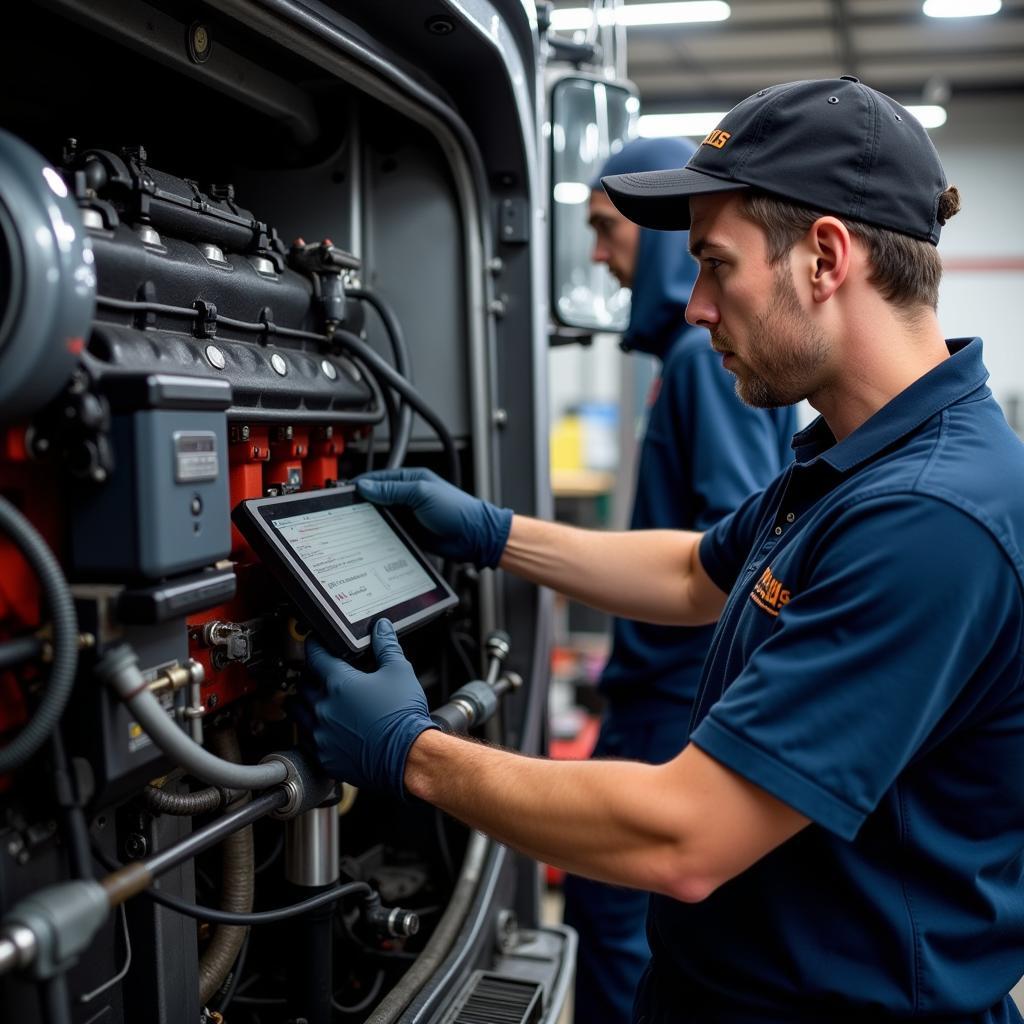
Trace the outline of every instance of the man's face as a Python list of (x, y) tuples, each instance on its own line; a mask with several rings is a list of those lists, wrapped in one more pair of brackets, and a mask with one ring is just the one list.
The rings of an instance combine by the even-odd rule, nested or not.
[(736, 376), (736, 392), (746, 404), (764, 409), (793, 404), (827, 386), (831, 356), (829, 340), (807, 313), (794, 284), (792, 268), (787, 255), (774, 266), (769, 264), (764, 231), (740, 214), (741, 198), (735, 194), (693, 197), (691, 201), (692, 221), (688, 243), (701, 268), (686, 310), (687, 321), (710, 330), (713, 348), (723, 354), (723, 366)]
[(593, 262), (605, 264), (623, 287), (632, 287), (640, 235), (640, 228), (617, 211), (603, 191), (595, 190), (590, 193), (589, 223), (595, 233), (595, 242), (591, 257)]

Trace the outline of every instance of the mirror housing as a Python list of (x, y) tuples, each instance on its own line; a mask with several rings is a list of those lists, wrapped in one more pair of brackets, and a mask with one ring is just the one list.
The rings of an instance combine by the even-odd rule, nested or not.
[(563, 326), (585, 332), (624, 332), (629, 320), (629, 289), (621, 287), (605, 266), (591, 262), (594, 238), (587, 219), (591, 188), (607, 158), (635, 136), (640, 103), (635, 89), (629, 82), (613, 81), (582, 73), (560, 76), (550, 88), (551, 248), (551, 309), (554, 319)]

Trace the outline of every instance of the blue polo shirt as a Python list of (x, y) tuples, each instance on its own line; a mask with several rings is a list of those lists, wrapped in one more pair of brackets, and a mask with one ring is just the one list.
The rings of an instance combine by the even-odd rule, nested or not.
[(813, 824), (697, 905), (653, 896), (648, 926), (653, 960), (637, 1001), (638, 1019), (709, 1024), (858, 1024), (911, 1019), (944, 1024), (989, 1024), (1022, 1020), (1006, 994), (1024, 973), (1024, 453), (987, 387), (980, 339), (950, 342), (950, 356), (837, 444), (821, 418), (794, 438), (796, 463), (702, 537), (699, 556), (713, 581), (730, 595), (713, 638), (692, 722), (691, 741), (710, 755), (810, 818)]

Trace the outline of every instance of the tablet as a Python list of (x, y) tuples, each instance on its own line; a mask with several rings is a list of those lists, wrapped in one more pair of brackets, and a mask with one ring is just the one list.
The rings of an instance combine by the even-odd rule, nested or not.
[(351, 484), (326, 489), (239, 502), (232, 519), (324, 643), (337, 654), (362, 651), (370, 647), (370, 632), (375, 621), (384, 616), (392, 621), (398, 634), (423, 624), (457, 604), (457, 596), (386, 510), (363, 499)]

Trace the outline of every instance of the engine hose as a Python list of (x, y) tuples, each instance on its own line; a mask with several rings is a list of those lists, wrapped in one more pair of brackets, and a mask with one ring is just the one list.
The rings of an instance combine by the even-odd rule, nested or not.
[(78, 625), (73, 599), (59, 564), (41, 536), (23, 514), (8, 501), (0, 496), (0, 529), (8, 534), (37, 575), (44, 600), (52, 622), (52, 640), (53, 656), (48, 682), (42, 699), (29, 721), (8, 745), (0, 749), (0, 775), (16, 770), (37, 752), (49, 736), (65, 710), (73, 688), (78, 656)]
[(95, 667), (97, 677), (116, 692), (154, 743), (173, 761), (197, 778), (212, 785), (241, 790), (261, 790), (285, 782), (288, 769), (279, 760), (256, 765), (234, 764), (217, 756), (195, 742), (174, 723), (149, 688), (138, 667), (137, 656), (129, 645), (123, 644), (109, 650)]
[[(393, 390), (383, 382), (376, 379), (372, 370), (361, 364), (366, 372), (369, 380), (373, 381), (376, 386), (380, 388), (382, 400), (386, 410), (389, 437), (393, 438), (400, 432), (402, 416), (407, 412), (411, 415), (411, 407), (406, 403), (402, 403), (400, 412)], [(390, 469), (391, 460), (390, 455), (387, 464)], [(391, 451), (395, 451), (393, 445)]]
[(220, 808), (224, 802), (225, 791), (219, 788), (211, 786), (191, 793), (178, 793), (168, 792), (158, 786), (148, 785), (143, 789), (143, 799), (148, 809), (154, 812), (177, 816), (188, 817), (211, 812)]
[(479, 882), (489, 842), (481, 833), (472, 832), (458, 881), (445, 911), (426, 945), (413, 964), (365, 1022), (365, 1024), (394, 1024), (405, 1010), (410, 1002), (435, 972), (450, 950), (468, 913)]
[[(392, 309), (379, 295), (365, 288), (346, 288), (346, 296), (369, 303), (377, 312), (388, 336), (393, 353), (395, 368), (406, 380), (412, 382), (409, 355), (400, 324)], [(396, 468), (401, 466), (404, 462), (411, 436), (413, 413), (411, 404), (407, 401), (402, 404), (398, 432), (391, 437), (391, 448), (386, 468)]]
[[(223, 910), (236, 913), (248, 913), (252, 911), (255, 882), (255, 863), (253, 830), (250, 824), (226, 837), (222, 844), (222, 890), (220, 906)], [(204, 1007), (220, 988), (238, 957), (248, 934), (248, 927), (222, 924), (217, 926), (199, 962), (199, 982), (200, 1002)], [(233, 729), (225, 729), (212, 733), (210, 741), (216, 753), (227, 761), (238, 763), (242, 758), (237, 736)], [(232, 806), (237, 807), (250, 801), (250, 795), (246, 793)]]
[(337, 330), (331, 339), (346, 348), (370, 368), (378, 379), (389, 386), (405, 399), (436, 433), (446, 454), (448, 465), (447, 475), (450, 482), (457, 486), (461, 483), (458, 455), (453, 438), (444, 423), (426, 403), (417, 390), (359, 337), (347, 331)]

